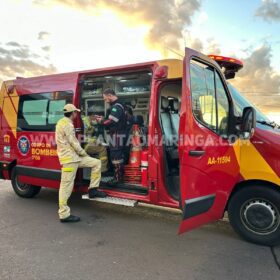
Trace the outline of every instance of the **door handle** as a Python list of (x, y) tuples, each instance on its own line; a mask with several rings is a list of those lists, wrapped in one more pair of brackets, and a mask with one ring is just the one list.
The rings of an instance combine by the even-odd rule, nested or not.
[(195, 157), (199, 157), (204, 155), (205, 153), (205, 151), (203, 150), (192, 150), (190, 151), (189, 152), (189, 156)]

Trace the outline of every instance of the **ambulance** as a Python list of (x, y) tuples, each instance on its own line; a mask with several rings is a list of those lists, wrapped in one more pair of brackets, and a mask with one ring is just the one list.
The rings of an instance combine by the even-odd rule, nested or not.
[[(82, 116), (87, 114), (88, 108), (94, 108), (97, 115), (106, 115), (109, 108), (103, 101), (102, 92), (105, 88), (114, 88), (121, 102), (132, 108), (134, 123), (132, 137), (141, 135), (141, 149), (131, 157), (133, 147), (127, 149), (124, 183), (115, 186), (107, 185), (108, 175), (102, 177), (101, 188), (109, 195), (106, 199), (134, 207), (138, 202), (182, 210), (182, 221), (179, 228), (179, 234), (223, 218), (228, 211), (229, 221), (236, 232), (246, 240), (263, 245), (272, 246), (280, 242), (280, 129), (251, 104), (228, 82), (242, 66), (242, 62), (235, 59), (213, 55), (209, 57), (186, 47), (184, 60), (170, 59), (109, 68), (43, 76), (30, 78), (19, 78), (3, 82), (0, 94), (0, 178), (11, 181), (16, 194), (24, 198), (31, 198), (38, 194), (42, 187), (59, 189), (61, 170), (57, 155), (55, 139), (55, 127), (58, 120), (63, 117), (62, 107), (69, 102), (81, 109), (81, 114), (74, 124), (77, 136), (84, 145)], [(78, 170), (74, 190), (86, 194), (89, 182), (89, 173), (87, 169)], [(106, 130), (103, 136), (106, 143)]]

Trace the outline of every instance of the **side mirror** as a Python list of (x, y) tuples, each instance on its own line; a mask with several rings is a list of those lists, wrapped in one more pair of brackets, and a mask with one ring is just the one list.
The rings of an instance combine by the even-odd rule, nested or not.
[(254, 108), (252, 107), (245, 107), (243, 110), (242, 118), (241, 123), (241, 132), (243, 136), (243, 139), (249, 139), (253, 136), (256, 125), (256, 112)]

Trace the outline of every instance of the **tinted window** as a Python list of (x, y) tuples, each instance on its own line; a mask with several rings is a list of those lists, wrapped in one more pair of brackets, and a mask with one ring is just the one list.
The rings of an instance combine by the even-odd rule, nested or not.
[(63, 117), (63, 109), (64, 105), (68, 103), (72, 103), (73, 96), (73, 92), (69, 91), (63, 91), (65, 92), (60, 92), (44, 93), (24, 95), (20, 97), (19, 111), (18, 116), (18, 130), (23, 130), (51, 131), (55, 129), (55, 125), (59, 119)]

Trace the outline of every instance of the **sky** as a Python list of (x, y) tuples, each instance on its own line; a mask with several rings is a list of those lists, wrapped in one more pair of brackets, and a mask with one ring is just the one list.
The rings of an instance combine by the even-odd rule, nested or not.
[(149, 0), (0, 0), (0, 80), (10, 79), (19, 76), (25, 77), (119, 65), (165, 58), (177, 58), (184, 54), (184, 46), (190, 47), (207, 54), (211, 53), (235, 57), (244, 61), (244, 67), (237, 75), (233, 83), (243, 94), (272, 119), (280, 123), (280, 0)]

